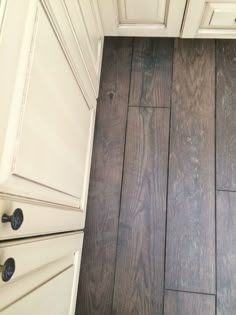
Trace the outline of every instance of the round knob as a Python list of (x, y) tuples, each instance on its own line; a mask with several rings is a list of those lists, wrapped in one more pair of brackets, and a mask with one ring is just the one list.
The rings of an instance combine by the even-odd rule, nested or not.
[(10, 222), (13, 230), (18, 230), (21, 226), (23, 222), (24, 218), (22, 209), (18, 208), (13, 212), (14, 213), (10, 216), (6, 214), (3, 214), (2, 219), (2, 223), (6, 223)]
[(2, 276), (2, 281), (6, 282), (10, 280), (12, 277), (15, 271), (15, 260), (12, 258), (8, 258), (3, 265), (0, 265), (0, 269)]

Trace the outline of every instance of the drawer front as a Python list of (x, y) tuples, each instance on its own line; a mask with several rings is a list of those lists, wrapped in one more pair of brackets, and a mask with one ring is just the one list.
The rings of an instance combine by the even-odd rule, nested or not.
[[(0, 241), (15, 238), (33, 236), (39, 235), (83, 229), (85, 220), (85, 213), (81, 210), (71, 208), (67, 208), (56, 206), (43, 205), (34, 203), (24, 202), (19, 199), (15, 199), (11, 198), (2, 198), (0, 201)], [(22, 225), (18, 224), (19, 229), (14, 230), (10, 221), (15, 215), (16, 209), (21, 209), (23, 214), (23, 220), (21, 224)], [(2, 217), (6, 216), (11, 217), (8, 222), (2, 223)]]
[(186, 38), (236, 38), (236, 0), (230, 0), (211, 1), (201, 0), (197, 1), (189, 0), (188, 3), (184, 19), (182, 28), (181, 37)]
[(206, 5), (206, 9), (203, 18), (202, 23), (202, 27), (207, 28), (231, 29), (236, 29), (236, 3), (209, 3)]
[[(67, 270), (72, 269), (73, 273), (70, 283), (71, 288), (70, 292), (71, 300), (71, 306), (73, 309), (77, 288), (81, 255), (83, 238), (83, 233), (73, 233), (56, 237), (32, 239), (27, 241), (22, 241), (1, 243), (0, 248), (0, 264), (3, 265), (10, 257), (14, 259), (15, 263), (15, 271), (11, 279), (7, 282), (3, 282), (2, 276), (0, 280), (0, 312), (8, 308), (16, 302), (31, 292), (42, 286)], [(57, 294), (60, 294), (62, 288), (58, 288), (60, 292)], [(25, 312), (21, 314), (29, 314)], [(53, 292), (50, 293), (53, 297)]]
[(2, 313), (2, 315), (11, 315), (26, 314), (43, 315), (45, 314), (50, 315), (68, 315), (70, 310), (71, 295), (72, 291), (72, 286), (74, 271), (72, 267), (71, 267), (44, 284), (6, 309)]

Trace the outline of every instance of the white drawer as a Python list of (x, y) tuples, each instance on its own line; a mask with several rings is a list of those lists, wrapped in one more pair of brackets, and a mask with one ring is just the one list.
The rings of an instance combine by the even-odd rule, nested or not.
[(236, 0), (207, 0), (209, 1), (201, 0), (197, 1), (189, 0), (184, 19), (182, 28), (181, 37), (186, 38), (236, 38)]
[[(75, 305), (75, 298), (77, 289), (83, 238), (83, 233), (71, 233), (52, 237), (43, 237), (23, 241), (9, 242), (3, 242), (0, 246), (0, 264), (3, 265), (9, 258), (13, 258), (15, 263), (15, 271), (9, 281), (5, 282), (2, 279), (3, 272), (0, 275), (0, 313), (13, 315), (18, 314), (70, 314), (69, 311), (66, 313), (42, 312), (37, 312), (37, 305), (41, 303), (42, 299), (36, 299), (41, 295), (37, 293), (33, 294), (35, 303), (25, 303), (18, 302), (32, 292), (37, 290), (42, 287), (38, 292), (42, 292), (43, 297), (48, 290), (52, 290), (50, 294), (52, 299), (54, 299), (54, 289), (49, 288), (55, 287), (54, 283), (56, 279), (63, 278), (64, 280), (58, 280), (61, 284), (56, 285), (55, 298), (63, 295), (64, 290), (63, 286), (70, 287), (69, 291), (70, 301), (70, 308), (73, 309)], [(13, 304), (17, 302), (21, 311), (25, 306), (25, 312), (17, 313), (8, 311), (16, 308)], [(68, 299), (60, 301), (64, 305), (68, 305)], [(50, 283), (54, 279), (51, 285), (44, 285)], [(28, 312), (29, 309), (33, 312)]]
[[(84, 227), (85, 216), (83, 211), (77, 209), (55, 205), (52, 204), (51, 206), (42, 204), (38, 204), (34, 201), (30, 202), (25, 202), (20, 199), (14, 199), (14, 197), (8, 198), (0, 198), (0, 241), (15, 238), (32, 236), (36, 236), (44, 234), (49, 234), (53, 233), (77, 230), (83, 229)], [(4, 215), (11, 216), (14, 214), (15, 210), (20, 208), (23, 213), (23, 222), (17, 230), (12, 229), (11, 222), (2, 223), (2, 218)]]
[(1, 314), (4, 315), (24, 315), (28, 314), (41, 315), (66, 315), (70, 314), (70, 307), (72, 288), (73, 277), (74, 271), (72, 267), (71, 267), (66, 270), (30, 293), (10, 306), (5, 309)]
[(236, 29), (236, 3), (217, 3), (211, 2), (213, 3), (207, 3), (205, 9), (201, 25), (202, 28), (223, 29)]

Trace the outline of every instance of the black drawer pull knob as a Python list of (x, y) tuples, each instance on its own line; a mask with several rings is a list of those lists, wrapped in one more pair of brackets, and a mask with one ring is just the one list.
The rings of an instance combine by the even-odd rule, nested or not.
[(13, 230), (18, 230), (21, 226), (24, 220), (23, 212), (22, 209), (18, 208), (17, 207), (11, 216), (7, 215), (8, 214), (3, 214), (2, 219), (2, 223), (6, 223), (10, 222)]
[(2, 280), (2, 281), (6, 282), (10, 280), (12, 277), (15, 271), (15, 260), (12, 258), (8, 258), (3, 265), (0, 265), (0, 269)]

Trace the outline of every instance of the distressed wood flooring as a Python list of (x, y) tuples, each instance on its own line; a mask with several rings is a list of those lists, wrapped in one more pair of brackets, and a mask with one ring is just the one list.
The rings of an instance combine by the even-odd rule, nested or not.
[(190, 40), (155, 38), (106, 38), (98, 103), (84, 244), (78, 293), (76, 315), (236, 315), (236, 87), (236, 40)]

